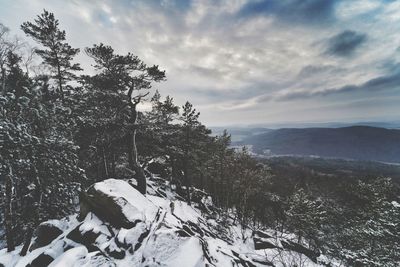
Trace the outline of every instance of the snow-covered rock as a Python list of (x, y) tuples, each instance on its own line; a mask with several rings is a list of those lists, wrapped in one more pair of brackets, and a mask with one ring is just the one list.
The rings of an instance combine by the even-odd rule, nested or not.
[[(82, 194), (80, 214), (58, 221), (49, 221), (40, 226), (30, 252), (24, 257), (18, 257), (19, 248), (8, 254), (5, 249), (0, 251), (0, 266), (50, 266), (54, 267), (73, 266), (174, 266), (190, 267), (213, 266), (223, 267), (228, 266), (291, 266), (292, 263), (301, 262), (303, 266), (319, 266), (317, 258), (318, 254), (308, 254), (303, 251), (304, 247), (289, 240), (275, 237), (271, 234), (259, 231), (253, 232), (236, 225), (232, 219), (216, 216), (212, 209), (212, 202), (205, 192), (198, 191), (198, 201), (191, 207), (164, 184), (160, 183), (161, 178), (149, 182), (149, 195), (141, 195), (128, 181), (109, 179), (95, 184)], [(40, 229), (47, 228), (54, 230), (54, 234), (44, 240)]]
[(80, 212), (80, 217), (84, 219), (89, 212), (93, 212), (100, 218), (119, 228), (132, 228), (139, 222), (149, 222), (153, 221), (158, 209), (152, 202), (126, 182), (121, 180), (113, 179), (109, 179), (95, 184), (89, 188), (86, 192), (82, 194), (80, 203), (81, 207)]
[(48, 221), (40, 224), (36, 230), (36, 238), (32, 245), (28, 248), (32, 251), (32, 250), (45, 246), (49, 244), (60, 235), (64, 232), (63, 231), (62, 228), (58, 222), (59, 221), (52, 221)]

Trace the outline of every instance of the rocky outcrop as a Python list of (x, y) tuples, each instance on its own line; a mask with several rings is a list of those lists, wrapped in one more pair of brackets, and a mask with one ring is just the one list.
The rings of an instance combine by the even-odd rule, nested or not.
[[(309, 266), (317, 266), (317, 254), (313, 254), (305, 248), (285, 239), (278, 239), (265, 232), (241, 229), (230, 216), (219, 216), (217, 208), (212, 205), (212, 200), (205, 192), (198, 190), (193, 194), (193, 206), (189, 206), (166, 185), (158, 186), (162, 179), (150, 181), (149, 188), (150, 195), (144, 196), (126, 181), (111, 179), (97, 183), (81, 194), (79, 216), (66, 219), (62, 221), (52, 221), (41, 224), (36, 232), (36, 238), (29, 254), (13, 262), (5, 251), (0, 251), (0, 265), (9, 266), (58, 266), (181, 266), (189, 267), (214, 266), (256, 267), (261, 266), (282, 266), (272, 261), (295, 255), (306, 255), (313, 260), (302, 259), (302, 264)], [(281, 253), (290, 252), (286, 255)]]
[(38, 248), (45, 246), (49, 244), (55, 239), (63, 233), (63, 230), (58, 226), (50, 221), (49, 222), (45, 222), (40, 224), (36, 230), (36, 238), (31, 246), (29, 250), (31, 251)]
[(133, 222), (128, 219), (123, 212), (123, 206), (127, 204), (126, 200), (122, 198), (116, 198), (108, 195), (101, 191), (96, 190), (95, 186), (91, 186), (89, 190), (80, 194), (80, 213), (79, 217), (82, 221), (90, 211), (103, 220), (108, 222), (113, 226), (121, 228), (121, 227), (128, 228), (134, 227), (137, 222)]
[(36, 257), (29, 265), (28, 263), (27, 267), (46, 267), (50, 265), (50, 263), (54, 261), (54, 259), (50, 256), (44, 253), (43, 253)]
[(318, 251), (314, 251), (305, 247), (305, 246), (289, 240), (285, 240), (281, 241), (283, 248), (302, 254), (306, 256), (314, 262), (317, 263), (318, 261), (318, 257), (320, 256), (320, 252)]

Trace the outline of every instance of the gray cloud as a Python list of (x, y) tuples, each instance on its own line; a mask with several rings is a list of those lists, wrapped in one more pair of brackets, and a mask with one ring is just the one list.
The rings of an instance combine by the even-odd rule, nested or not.
[(304, 67), (303, 67), (300, 72), (299, 71), (297, 78), (301, 79), (318, 76), (318, 77), (322, 77), (319, 75), (327, 75), (325, 74), (333, 75), (337, 74), (346, 70), (343, 69), (333, 65), (308, 65)]
[[(326, 23), (334, 20), (334, 10), (335, 4), (340, 1), (334, 0), (306, 0), (308, 1), (300, 0), (263, 0), (259, 1), (253, 1), (249, 2), (242, 7), (238, 13), (238, 16), (246, 18), (258, 15), (274, 16), (279, 19), (291, 23), (295, 22), (310, 23)], [(320, 24), (314, 24), (318, 26)]]
[(337, 88), (327, 88), (320, 90), (313, 91), (309, 90), (290, 91), (279, 94), (272, 98), (270, 97), (265, 99), (275, 99), (279, 101), (286, 101), (290, 100), (301, 99), (318, 96), (326, 96), (334, 94), (352, 92), (360, 91), (367, 92), (374, 92), (393, 89), (400, 88), (400, 72), (398, 73), (390, 74), (371, 79), (366, 82), (359, 85), (347, 85)]
[(352, 56), (358, 48), (367, 41), (367, 35), (363, 33), (359, 33), (354, 31), (346, 30), (334, 36), (328, 40), (326, 53), (332, 55), (343, 57)]
[[(306, 105), (320, 110), (341, 98), (358, 96), (373, 101), (374, 91), (382, 92), (395, 86), (398, 81), (393, 73), (399, 73), (400, 56), (396, 56), (400, 29), (399, 8), (389, 3), (371, 10), (368, 17), (360, 16), (359, 10), (368, 3), (364, 1), (352, 1), (334, 0), (186, 0), (116, 0), (112, 2), (105, 0), (90, 1), (68, 0), (51, 1), (43, 0), (22, 0), (0, 1), (0, 16), (3, 22), (20, 36), (19, 25), (26, 20), (31, 20), (45, 8), (55, 13), (72, 46), (82, 48), (101, 42), (109, 44), (119, 53), (132, 52), (149, 64), (157, 64), (167, 71), (167, 81), (154, 86), (164, 95), (170, 94), (180, 106), (188, 99), (200, 110), (205, 123), (226, 122), (238, 123), (262, 122), (266, 120), (285, 120), (300, 119), (295, 110)], [(91, 60), (81, 53), (78, 59), (87, 71), (91, 70)], [(307, 120), (324, 116), (322, 111), (318, 114), (314, 111)], [(344, 33), (346, 28), (357, 29), (357, 32), (348, 31), (349, 39)], [(367, 42), (363, 52), (351, 57)], [(273, 114), (287, 114), (279, 117)], [(342, 33), (332, 37), (337, 32)]]

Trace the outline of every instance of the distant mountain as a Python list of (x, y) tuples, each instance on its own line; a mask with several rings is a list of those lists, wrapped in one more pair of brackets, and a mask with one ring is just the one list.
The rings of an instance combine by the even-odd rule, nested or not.
[(241, 126), (236, 127), (232, 126), (233, 127), (211, 127), (212, 133), (215, 135), (221, 135), (225, 129), (226, 129), (231, 136), (231, 138), (233, 143), (240, 142), (246, 138), (259, 134), (265, 133), (270, 131), (272, 130), (267, 128), (261, 127), (239, 127)]
[(285, 128), (327, 128), (339, 128), (357, 126), (367, 126), (383, 128), (390, 129), (400, 129), (400, 121), (364, 121), (362, 122), (323, 122), (325, 123), (317, 122), (306, 122), (278, 123), (258, 124), (242, 125), (220, 126), (210, 127), (214, 135), (218, 135), (222, 134), (224, 130), (227, 130), (230, 135), (231, 133), (232, 139), (234, 143), (242, 141), (246, 138), (256, 135), (272, 131), (273, 130)]
[(400, 130), (394, 129), (389, 129), (367, 126), (350, 126), (352, 127), (332, 128), (309, 128), (297, 129), (293, 128), (273, 130), (268, 132), (246, 137), (239, 144), (246, 145), (252, 145), (253, 151), (258, 154), (269, 155), (298, 155), (327, 157), (378, 161), (396, 163), (400, 163)]

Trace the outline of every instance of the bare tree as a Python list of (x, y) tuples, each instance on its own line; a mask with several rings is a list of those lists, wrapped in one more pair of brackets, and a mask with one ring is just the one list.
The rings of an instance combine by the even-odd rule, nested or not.
[(7, 65), (8, 55), (15, 52), (20, 49), (24, 46), (26, 45), (21, 39), (17, 37), (13, 37), (12, 40), (9, 36), (9, 30), (7, 27), (0, 23), (0, 64), (1, 86), (3, 94), (3, 96), (6, 92), (6, 83), (7, 69)]
[(23, 66), (25, 69), (26, 74), (29, 76), (30, 71), (32, 68), (32, 63), (34, 62), (36, 53), (35, 55), (36, 48), (31, 46), (30, 45), (26, 43), (24, 46), (22, 61)]
[(2, 91), (4, 95), (6, 91), (5, 87), (6, 79), (6, 62), (8, 53), (10, 50), (10, 42), (9, 42), (7, 37), (8, 37), (9, 30), (7, 27), (0, 23), (0, 59), (1, 79)]

